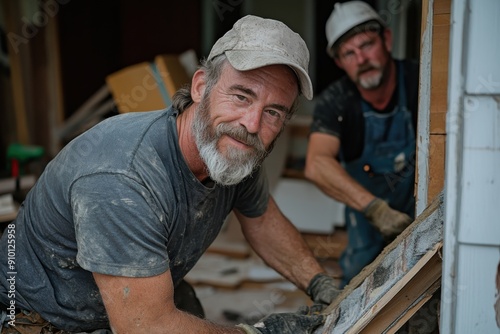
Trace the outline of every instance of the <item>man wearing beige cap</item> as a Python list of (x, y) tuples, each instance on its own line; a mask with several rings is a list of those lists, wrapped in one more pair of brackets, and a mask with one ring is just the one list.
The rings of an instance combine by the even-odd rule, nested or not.
[[(154, 112), (124, 114), (107, 119), (69, 143), (50, 163), (28, 196), (14, 224), (17, 255), (15, 293), (9, 294), (8, 273), (14, 271), (1, 261), (0, 300), (4, 307), (2, 315), (10, 316), (10, 306), (25, 312), (17, 313), (16, 328), (22, 328), (22, 322), (35, 322), (42, 333), (85, 332), (112, 333), (310, 333), (323, 322), (325, 316), (311, 313), (311, 309), (298, 313), (271, 314), (255, 325), (243, 324), (237, 327), (224, 327), (209, 322), (183, 310), (194, 310), (179, 291), (185, 276), (216, 237), (227, 215), (233, 210), (249, 243), (264, 261), (297, 286), (307, 292), (316, 303), (328, 304), (338, 292), (292, 224), (280, 211), (270, 194), (261, 164), (296, 108), (299, 94), (311, 99), (313, 95), (308, 69), (309, 53), (303, 39), (281, 22), (246, 15), (214, 45), (210, 54), (193, 76), (191, 86), (176, 93), (171, 108)], [(5, 233), (0, 246), (2, 259), (7, 259), (7, 238)]]
[(351, 1), (336, 4), (326, 24), (327, 52), (337, 65), (345, 71), (346, 75), (329, 85), (317, 99), (308, 147), (305, 176), (313, 181), (323, 192), (335, 199), (346, 204), (345, 218), (348, 234), (348, 244), (340, 259), (343, 276), (342, 284), (346, 284), (380, 253), (383, 247), (410, 224), (414, 215), (415, 144), (418, 92), (418, 63), (411, 61), (394, 60), (391, 55), (392, 43), (391, 32), (376, 11), (363, 1)]

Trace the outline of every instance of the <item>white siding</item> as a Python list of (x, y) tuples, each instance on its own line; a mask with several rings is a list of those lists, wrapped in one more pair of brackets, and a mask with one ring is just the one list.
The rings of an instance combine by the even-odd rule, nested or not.
[(462, 184), (462, 204), (460, 210), (459, 242), (489, 245), (500, 245), (500, 218), (496, 212), (500, 207), (500, 102), (491, 96), (465, 96), (464, 130)]
[[(500, 332), (495, 323), (495, 312), (493, 306), (495, 302), (495, 284), (494, 284), (499, 255), (498, 247), (484, 247), (461, 245), (459, 249), (458, 276), (457, 284), (454, 291), (457, 297), (456, 324), (456, 329), (454, 333), (465, 333), (492, 334)], [(452, 333), (443, 331), (443, 333)]]
[(498, 62), (500, 51), (500, 0), (452, 0), (452, 22), (450, 40), (449, 92), (448, 99), (445, 196), (445, 224), (441, 314), (441, 333), (500, 333), (496, 321), (493, 307), (496, 289), (495, 284), (496, 269), (500, 259), (500, 147), (500, 66)]
[(467, 93), (472, 94), (500, 94), (500, 67), (499, 63), (500, 55), (500, 1), (496, 0), (467, 1), (470, 8), (468, 39), (466, 52), (467, 54), (467, 66), (466, 71), (467, 75), (466, 86)]

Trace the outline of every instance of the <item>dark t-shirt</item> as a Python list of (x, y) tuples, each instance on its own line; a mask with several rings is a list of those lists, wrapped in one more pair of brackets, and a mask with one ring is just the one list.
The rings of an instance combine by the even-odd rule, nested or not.
[[(215, 186), (208, 187), (199, 182), (188, 168), (180, 150), (176, 125), (176, 112), (172, 110), (124, 114), (105, 120), (70, 143), (50, 163), (26, 199), (15, 222), (16, 258), (15, 268), (16, 274), (16, 307), (37, 311), (47, 320), (61, 328), (73, 331), (89, 330), (108, 327), (108, 321), (101, 297), (91, 272), (128, 277), (146, 277), (160, 274), (170, 269), (174, 283), (178, 283), (194, 265), (218, 234), (225, 218), (232, 209), (236, 207), (244, 216), (257, 217), (264, 213), (269, 198), (267, 181), (260, 169), (239, 185), (225, 187)], [(7, 269), (7, 233), (0, 242), (1, 273), (0, 296), (3, 303), (9, 305), (7, 273), (15, 270)]]
[[(311, 132), (319, 132), (332, 135), (338, 137), (341, 142), (341, 149), (345, 163), (360, 157), (364, 147), (364, 119), (361, 104), (361, 96), (355, 85), (346, 75), (341, 78), (329, 85), (318, 97), (314, 111), (313, 120), (311, 127)], [(401, 61), (396, 60), (396, 68), (399, 72), (399, 62), (403, 63), (406, 93), (408, 105), (408, 109), (412, 112), (414, 127), (416, 130), (418, 107), (418, 80), (419, 76), (418, 63), (414, 61), (405, 60)], [(377, 112), (391, 112), (398, 101), (399, 95), (396, 88), (386, 109)]]

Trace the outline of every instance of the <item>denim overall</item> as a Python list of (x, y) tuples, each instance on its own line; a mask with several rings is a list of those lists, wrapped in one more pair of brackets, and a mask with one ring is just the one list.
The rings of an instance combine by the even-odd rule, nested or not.
[[(363, 100), (362, 105), (365, 127), (364, 149), (361, 156), (357, 159), (345, 164), (345, 169), (350, 175), (375, 196), (387, 201), (392, 208), (407, 213), (410, 217), (414, 217), (414, 208), (415, 202), (413, 194), (414, 190), (415, 166), (414, 154), (416, 144), (411, 112), (407, 109), (406, 92), (404, 86), (403, 69), (400, 62), (398, 78), (399, 102), (392, 112), (383, 114), (373, 111), (370, 105)], [(344, 276), (342, 285), (346, 284), (379, 254), (386, 244), (381, 234), (369, 222), (362, 213), (346, 206), (345, 218), (348, 234), (348, 244), (340, 259), (340, 263)]]

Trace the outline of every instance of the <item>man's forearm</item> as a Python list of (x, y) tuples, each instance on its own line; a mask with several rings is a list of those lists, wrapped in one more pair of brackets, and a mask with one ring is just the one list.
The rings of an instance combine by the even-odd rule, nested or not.
[(299, 232), (283, 214), (278, 209), (273, 199), (271, 199), (268, 210), (262, 220), (256, 220), (242, 226), (245, 236), (252, 247), (265, 262), (297, 286), (304, 290), (313, 276), (320, 272), (324, 272), (324, 270), (314, 257), (312, 252), (303, 239)]
[(113, 333), (120, 334), (146, 333), (151, 334), (182, 333), (229, 333), (242, 333), (240, 329), (217, 325), (175, 308), (173, 296), (174, 291), (169, 270), (164, 273), (149, 277), (122, 277), (93, 273), (96, 282), (100, 290)]
[(175, 312), (165, 313), (153, 323), (148, 326), (145, 324), (133, 326), (126, 328), (116, 329), (117, 326), (113, 326), (113, 334), (130, 333), (169, 334), (184, 334), (188, 333), (205, 334), (240, 334), (245, 333), (242, 328), (224, 326), (212, 323), (208, 321), (179, 310), (173, 311)]
[[(240, 334), (245, 333), (241, 328), (224, 326), (217, 324), (211, 322), (197, 317), (179, 310), (177, 310), (176, 315), (177, 320), (173, 321), (168, 321), (168, 329), (164, 327), (158, 333), (177, 333), (216, 334)], [(149, 333), (155, 333), (157, 332), (148, 332)]]
[(367, 190), (347, 173), (340, 163), (336, 160), (332, 158), (322, 157), (317, 157), (308, 162), (308, 167), (306, 171), (306, 177), (316, 184), (324, 193), (336, 200), (343, 203), (356, 210), (361, 211), (376, 197)]

